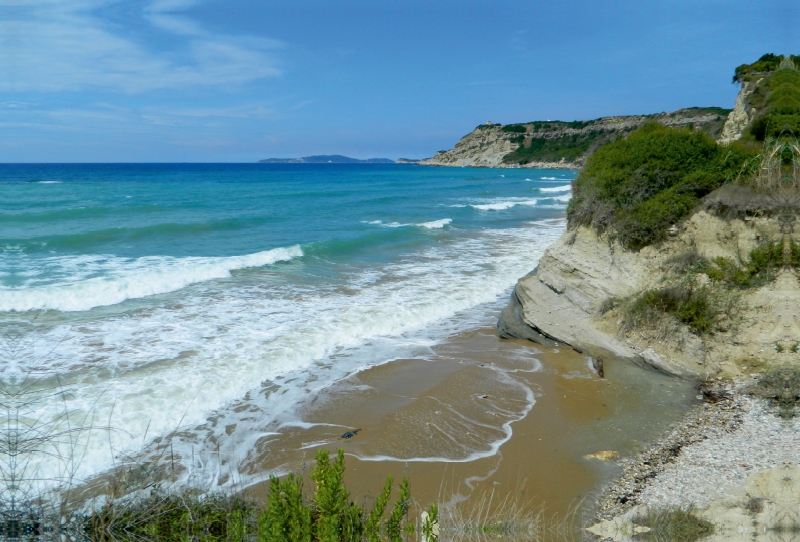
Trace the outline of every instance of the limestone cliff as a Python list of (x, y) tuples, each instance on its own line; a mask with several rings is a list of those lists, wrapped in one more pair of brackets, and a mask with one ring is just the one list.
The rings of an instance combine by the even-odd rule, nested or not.
[(611, 355), (633, 360), (672, 374), (690, 377), (705, 377), (722, 374), (739, 375), (758, 365), (799, 356), (795, 343), (800, 340), (800, 285), (793, 271), (783, 270), (774, 281), (754, 291), (743, 293), (737, 318), (726, 331), (701, 338), (680, 327), (666, 337), (653, 330), (625, 332), (622, 312), (609, 308), (613, 303), (662, 284), (672, 261), (688, 252), (695, 252), (707, 258), (739, 258), (765, 239), (781, 241), (794, 238), (793, 228), (787, 229), (785, 217), (725, 218), (709, 211), (701, 211), (673, 230), (670, 239), (657, 246), (646, 247), (638, 252), (627, 251), (589, 228), (582, 227), (568, 232), (545, 252), (536, 272), (519, 280), (510, 303), (503, 312), (498, 324), (501, 337), (532, 340), (550, 346), (559, 343), (595, 355)]
[(434, 157), (419, 161), (420, 165), (483, 167), (501, 167), (503, 158), (510, 153), (518, 146), (510, 141), (515, 134), (504, 132), (501, 125), (484, 125), (477, 128), (458, 142), (453, 149), (446, 151), (439, 151)]
[(650, 115), (606, 117), (589, 121), (562, 122), (558, 121), (540, 121), (510, 125), (488, 124), (479, 126), (472, 132), (464, 137), (450, 150), (438, 152), (434, 157), (419, 161), (420, 165), (435, 166), (472, 167), (580, 168), (588, 156), (600, 145), (626, 135), (648, 121), (656, 121), (668, 126), (693, 126), (715, 137), (719, 135), (730, 110), (718, 108), (688, 108), (669, 113)]
[(745, 82), (742, 86), (735, 102), (734, 109), (730, 112), (724, 125), (722, 131), (719, 141), (723, 144), (727, 144), (733, 141), (741, 139), (742, 136), (752, 120), (755, 112), (754, 108), (748, 104), (748, 99), (755, 89), (760, 79), (755, 82)]

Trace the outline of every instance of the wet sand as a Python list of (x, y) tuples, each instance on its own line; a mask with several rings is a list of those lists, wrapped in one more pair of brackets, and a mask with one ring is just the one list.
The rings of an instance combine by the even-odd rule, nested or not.
[[(353, 498), (376, 496), (389, 473), (397, 479), (408, 474), (414, 498), (422, 505), (457, 501), (494, 491), (496, 499), (509, 495), (561, 515), (580, 501), (592, 502), (601, 486), (621, 471), (617, 461), (605, 463), (583, 457), (600, 450), (616, 450), (622, 458), (635, 455), (678, 420), (696, 400), (691, 383), (679, 381), (624, 361), (607, 360), (603, 380), (592, 371), (587, 357), (569, 349), (548, 349), (528, 342), (499, 340), (494, 329), (482, 329), (456, 336), (433, 348), (423, 359), (398, 360), (362, 371), (324, 390), (301, 411), (303, 424), (282, 428), (277, 435), (262, 438), (244, 468), (250, 472), (308, 471), (317, 449), (324, 446), (334, 453), (340, 447), (347, 453), (345, 480)], [(343, 439), (341, 434), (360, 428), (355, 437)], [(264, 484), (250, 489), (256, 496), (264, 492)]]

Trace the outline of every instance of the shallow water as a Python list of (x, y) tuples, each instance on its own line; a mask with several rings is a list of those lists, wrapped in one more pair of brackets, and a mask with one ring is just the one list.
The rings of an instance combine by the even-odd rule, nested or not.
[[(171, 434), (170, 453), (180, 465), (179, 474), (213, 484), (246, 484), (265, 476), (262, 449), (277, 455), (280, 444), (271, 444), (287, 428), (314, 425), (299, 414), (328, 387), (359, 370), (398, 359), (423, 359), (448, 337), (493, 324), (515, 280), (534, 268), (545, 247), (562, 234), (572, 172), (553, 170), (491, 170), (397, 166), (169, 165), (1, 165), (0, 172), (0, 323), (5, 339), (0, 375), (6, 382), (33, 372), (44, 391), (29, 413), (43, 420), (59, 420), (68, 411), (70, 423), (93, 427), (60, 452), (82, 458), (69, 476), (79, 480), (163, 446)], [(453, 445), (430, 451), (413, 445), (375, 449), (375, 456), (410, 458), (433, 453), (453, 461), (491, 455), (509, 437), (505, 421), (518, 418), (535, 404), (532, 394), (499, 369), (492, 382), (492, 394), (519, 397), (503, 416), (474, 422), (487, 428), (477, 439), (458, 439), (469, 423), (452, 419), (440, 429)], [(38, 463), (41, 476), (57, 479), (67, 468), (44, 459)], [(58, 408), (44, 399), (51, 385), (64, 391)], [(401, 423), (428, 423), (423, 409)]]
[[(299, 415), (304, 423), (284, 427), (276, 435), (264, 436), (247, 466), (254, 472), (305, 471), (317, 448), (344, 449), (347, 455), (347, 484), (353, 496), (376, 495), (386, 475), (410, 477), (415, 499), (424, 506), (435, 501), (442, 504), (494, 492), (497, 503), (507, 496), (521, 499), (529, 506), (546, 508), (549, 512), (563, 515), (583, 499), (587, 515), (600, 487), (620, 472), (620, 461), (604, 463), (584, 457), (600, 450), (617, 450), (621, 459), (634, 456), (680, 418), (696, 400), (693, 385), (625, 361), (606, 360), (606, 377), (601, 379), (591, 370), (588, 357), (568, 349), (551, 349), (521, 341), (499, 340), (493, 328), (464, 332), (445, 339), (424, 355), (367, 369), (333, 385), (303, 405)], [(360, 429), (352, 438), (342, 439), (342, 434)]]

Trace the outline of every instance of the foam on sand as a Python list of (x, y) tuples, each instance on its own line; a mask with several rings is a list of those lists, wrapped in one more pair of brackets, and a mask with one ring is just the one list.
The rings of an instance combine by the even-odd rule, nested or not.
[[(453, 243), (437, 244), (376, 269), (355, 270), (344, 285), (257, 280), (242, 276), (225, 283), (211, 282), (170, 295), (167, 302), (114, 314), (81, 327), (56, 326), (39, 340), (42, 350), (53, 350), (47, 364), (58, 369), (67, 396), (65, 409), (104, 420), (110, 427), (126, 429), (76, 446), (85, 459), (75, 477), (81, 478), (110, 466), (109, 447), (123, 454), (138, 454), (145, 440), (172, 433), (179, 426), (194, 429), (174, 439), (174, 449), (190, 477), (198, 468), (188, 458), (210, 465), (203, 473), (218, 477), (218, 456), (244, 458), (280, 427), (296, 423), (297, 407), (321, 390), (357, 370), (394, 359), (421, 355), (440, 339), (496, 319), (496, 310), (475, 309), (505, 299), (518, 277), (533, 268), (546, 247), (564, 231), (563, 219), (537, 222), (527, 229), (487, 230)], [(500, 388), (520, 394), (522, 407), (486, 431), (486, 438), (474, 446), (454, 447), (454, 460), (491, 454), (510, 437), (510, 424), (534, 403), (527, 391), (497, 373), (498, 392), (484, 392), (500, 396)], [(90, 368), (100, 363), (109, 377), (98, 381)], [(457, 409), (439, 421), (457, 424)], [(228, 426), (236, 426), (235, 434), (225, 435)], [(230, 485), (242, 482), (242, 478), (230, 477)], [(486, 421), (477, 417), (472, 423), (477, 427)], [(53, 466), (39, 465), (45, 475)]]

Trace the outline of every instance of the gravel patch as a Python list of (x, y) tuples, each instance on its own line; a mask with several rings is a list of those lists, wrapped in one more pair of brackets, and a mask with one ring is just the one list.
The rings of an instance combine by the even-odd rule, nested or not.
[(623, 475), (604, 493), (598, 503), (598, 519), (609, 519), (624, 513), (637, 505), (659, 508), (696, 506), (702, 507), (744, 485), (746, 479), (753, 473), (786, 464), (800, 465), (800, 418), (782, 419), (766, 401), (745, 395), (732, 385), (717, 383), (702, 390), (707, 402), (697, 406), (676, 426), (666, 435), (638, 457), (624, 461)]
[(718, 497), (731, 488), (741, 484), (751, 472), (776, 466), (785, 458), (800, 454), (797, 426), (783, 422), (758, 400), (745, 396), (730, 384), (714, 383), (705, 387), (702, 392), (707, 401), (691, 410), (680, 423), (670, 429), (668, 433), (637, 457), (623, 461), (623, 474), (600, 498), (597, 509), (598, 519), (610, 519), (623, 513), (640, 504), (660, 507), (691, 504), (701, 506)]
[(685, 506), (691, 504), (698, 507), (705, 507), (712, 501), (729, 493), (731, 489), (743, 486), (747, 477), (755, 472), (773, 468), (785, 463), (800, 464), (800, 428), (794, 420), (782, 420), (760, 400), (744, 397), (739, 400), (740, 424), (736, 430), (684, 447), (676, 460), (665, 467), (652, 482), (648, 484), (639, 495), (639, 503), (653, 507)]

